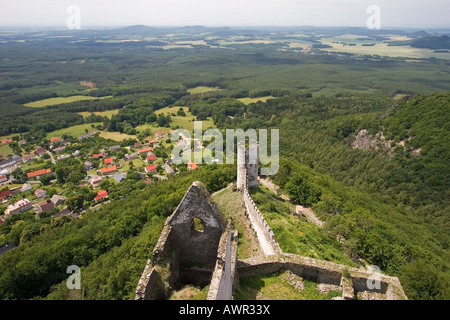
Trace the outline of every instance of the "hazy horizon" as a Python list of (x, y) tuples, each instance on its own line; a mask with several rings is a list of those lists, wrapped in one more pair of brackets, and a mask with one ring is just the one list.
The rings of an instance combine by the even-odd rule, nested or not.
[(3, 0), (1, 5), (0, 20), (0, 27), (37, 27), (66, 28), (66, 22), (70, 15), (66, 9), (75, 4), (80, 10), (81, 28), (110, 27), (118, 27), (138, 25), (161, 27), (193, 26), (200, 25), (208, 27), (294, 27), (308, 26), (319, 27), (364, 27), (371, 14), (366, 12), (370, 5), (379, 6), (381, 13), (381, 28), (390, 28), (437, 29), (450, 27), (448, 16), (450, 9), (450, 0), (344, 0), (340, 1), (326, 0), (221, 0), (134, 0), (125, 1), (115, 0), (42, 0), (38, 2), (27, 0)]

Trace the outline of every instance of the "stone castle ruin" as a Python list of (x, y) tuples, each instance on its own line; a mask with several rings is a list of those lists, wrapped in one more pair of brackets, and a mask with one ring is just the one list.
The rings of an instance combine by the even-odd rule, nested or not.
[(137, 286), (135, 300), (155, 300), (168, 299), (171, 291), (180, 289), (187, 285), (203, 286), (210, 285), (207, 300), (232, 300), (236, 286), (241, 278), (283, 271), (288, 271), (296, 276), (314, 280), (322, 285), (338, 287), (342, 292), (342, 296), (334, 299), (355, 299), (356, 294), (360, 299), (386, 299), (390, 300), (407, 299), (398, 278), (298, 255), (283, 253), (270, 227), (251, 198), (248, 188), (259, 187), (258, 168), (259, 148), (256, 141), (238, 144), (237, 187), (236, 197), (242, 198), (245, 208), (245, 215), (264, 254), (238, 261), (237, 244), (238, 235), (236, 230), (232, 230), (231, 220), (227, 220), (217, 205), (211, 198), (205, 187), (200, 182), (194, 182), (172, 215), (168, 217), (152, 256), (148, 261)]
[(210, 288), (208, 298), (215, 300), (219, 299), (230, 300), (234, 291), (237, 256), (237, 231), (231, 230), (231, 221), (227, 221), (217, 205), (212, 201), (206, 188), (200, 182), (194, 182), (175, 211), (166, 221), (164, 228), (153, 252), (153, 260), (149, 259), (138, 285), (136, 293), (136, 299), (167, 299), (171, 289), (179, 289), (188, 284), (203, 287), (209, 284)]

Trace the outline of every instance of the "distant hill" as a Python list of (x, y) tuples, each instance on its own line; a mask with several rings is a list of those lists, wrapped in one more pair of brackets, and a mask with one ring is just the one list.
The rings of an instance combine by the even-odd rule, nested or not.
[(418, 48), (439, 49), (450, 49), (450, 39), (448, 36), (444, 35), (442, 36), (434, 36), (416, 39), (412, 41), (411, 46), (414, 47)]
[(435, 50), (438, 49), (450, 49), (450, 38), (446, 35), (441, 36), (430, 36), (404, 41), (397, 41), (389, 43), (389, 46), (400, 46), (409, 45), (416, 48), (423, 48)]

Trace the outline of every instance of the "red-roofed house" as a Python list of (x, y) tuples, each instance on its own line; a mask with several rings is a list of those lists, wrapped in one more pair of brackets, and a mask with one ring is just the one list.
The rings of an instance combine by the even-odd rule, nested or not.
[(102, 168), (101, 171), (102, 174), (105, 175), (111, 174), (117, 171), (117, 167), (115, 165), (110, 167), (104, 168)]
[(104, 163), (107, 164), (113, 164), (114, 163), (114, 159), (111, 157), (112, 158), (108, 158), (104, 159)]
[(46, 175), (52, 173), (51, 169), (42, 169), (40, 170), (39, 170), (27, 173), (27, 177), (31, 179), (32, 178), (37, 179), (41, 176)]
[(154, 150), (153, 149), (152, 147), (144, 147), (146, 148), (139, 149), (138, 152), (140, 154), (146, 153)]
[(45, 198), (47, 196), (46, 191), (38, 188), (34, 193), (37, 199), (38, 198)]
[(95, 158), (99, 158), (104, 157), (104, 154), (103, 153), (99, 153), (97, 154), (93, 154), (93, 156), (91, 157)]
[(6, 175), (2, 175), (1, 177), (0, 175), (0, 183), (4, 182), (8, 180), (8, 177)]
[(194, 162), (190, 161), (188, 163), (188, 169), (190, 170), (194, 170), (199, 168), (198, 165), (197, 166)]
[(55, 153), (59, 153), (64, 152), (66, 148), (65, 146), (60, 146), (62, 147), (55, 148), (51, 150)]
[(5, 145), (10, 143), (14, 141), (10, 138), (9, 138), (5, 140), (3, 140), (1, 141), (2, 145)]
[(9, 190), (7, 190), (0, 192), (0, 200), (4, 200), (7, 197), (12, 197), (12, 191), (8, 189)]
[(53, 143), (56, 142), (60, 140), (59, 137), (54, 137), (49, 140)]
[(98, 201), (106, 197), (108, 197), (108, 192), (104, 190), (101, 190), (97, 192), (98, 196), (97, 196), (93, 199), (96, 201)]
[(162, 131), (157, 131), (156, 133), (156, 137), (162, 137), (164, 134), (164, 132)]
[(145, 172), (148, 173), (155, 172), (157, 168), (157, 166), (158, 165), (155, 164), (145, 167)]
[(23, 163), (28, 163), (32, 161), (35, 157), (36, 155), (31, 154), (29, 155), (23, 156), (22, 159)]
[(51, 202), (43, 201), (38, 204), (38, 210), (36, 212), (37, 216), (38, 215), (43, 212), (47, 212), (51, 211), (55, 208), (53, 203)]
[(156, 160), (157, 156), (156, 158), (156, 155), (152, 154), (154, 155), (147, 156), (145, 161), (148, 162)]
[(90, 183), (93, 189), (97, 188), (103, 179), (101, 178), (103, 177), (93, 177), (90, 181)]
[(41, 156), (46, 152), (45, 148), (41, 147), (39, 147), (34, 153), (39, 156)]
[(159, 140), (158, 139), (154, 139), (152, 140), (148, 143), (154, 144), (155, 143), (159, 143)]

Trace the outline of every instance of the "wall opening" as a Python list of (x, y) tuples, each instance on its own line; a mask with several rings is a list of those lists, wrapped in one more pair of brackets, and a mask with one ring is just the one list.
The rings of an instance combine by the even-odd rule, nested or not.
[(195, 217), (193, 220), (193, 227), (195, 231), (202, 232), (204, 231), (204, 226), (203, 221), (199, 218)]

